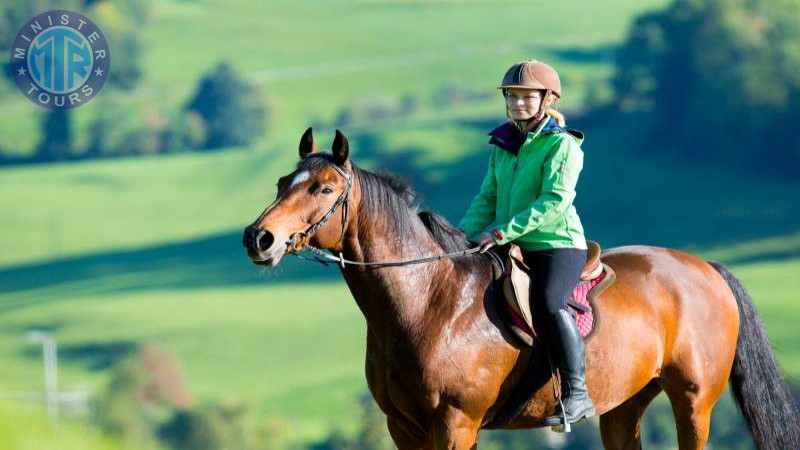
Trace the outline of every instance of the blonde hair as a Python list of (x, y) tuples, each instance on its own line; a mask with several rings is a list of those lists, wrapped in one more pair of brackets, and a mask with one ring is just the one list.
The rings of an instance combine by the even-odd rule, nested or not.
[(553, 99), (551, 104), (545, 109), (545, 113), (554, 119), (559, 126), (564, 127), (566, 124), (566, 119), (564, 115), (560, 112), (555, 109), (559, 98), (555, 94), (551, 93), (549, 98)]

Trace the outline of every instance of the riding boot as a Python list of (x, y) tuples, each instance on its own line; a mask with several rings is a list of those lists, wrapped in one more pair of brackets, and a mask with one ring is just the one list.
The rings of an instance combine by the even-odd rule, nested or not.
[(542, 423), (545, 426), (555, 426), (564, 425), (565, 411), (567, 423), (571, 423), (594, 416), (596, 412), (585, 385), (585, 349), (583, 339), (572, 316), (568, 311), (562, 309), (551, 319), (548, 336), (548, 347), (557, 360), (561, 376), (561, 387), (562, 393), (561, 404), (557, 404), (555, 412), (552, 416), (545, 418)]

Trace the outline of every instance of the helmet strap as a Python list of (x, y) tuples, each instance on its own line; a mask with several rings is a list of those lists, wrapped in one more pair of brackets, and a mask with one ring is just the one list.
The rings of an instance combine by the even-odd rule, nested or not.
[(549, 98), (551, 94), (551, 90), (547, 89), (549, 90), (545, 90), (537, 113), (534, 118), (534, 122), (538, 122), (542, 120), (546, 112), (547, 107), (545, 105)]

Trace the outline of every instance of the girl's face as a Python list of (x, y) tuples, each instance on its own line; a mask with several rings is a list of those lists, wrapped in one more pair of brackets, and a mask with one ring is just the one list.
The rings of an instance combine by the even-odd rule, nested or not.
[(506, 94), (506, 107), (513, 120), (529, 120), (533, 118), (539, 110), (542, 100), (540, 91), (514, 88), (508, 88)]

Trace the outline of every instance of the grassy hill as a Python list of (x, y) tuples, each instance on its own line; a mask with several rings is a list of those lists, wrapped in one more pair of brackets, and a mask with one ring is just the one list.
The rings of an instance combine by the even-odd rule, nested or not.
[[(61, 342), (62, 386), (87, 385), (95, 390), (104, 383), (106, 370), (118, 359), (131, 356), (140, 343), (156, 342), (180, 358), (189, 390), (200, 400), (218, 398), (246, 401), (264, 416), (283, 420), (290, 440), (320, 439), (332, 427), (352, 429), (357, 412), (356, 398), (366, 388), (363, 376), (364, 322), (336, 270), (290, 259), (271, 272), (248, 264), (240, 245), (241, 228), (272, 200), (272, 183), (295, 163), (295, 151), (292, 147), (278, 157), (251, 150), (212, 154), (97, 162), (3, 171), (1, 176), (19, 186), (36, 186), (41, 179), (53, 184), (20, 192), (7, 207), (21, 214), (35, 214), (25, 206), (34, 204), (45, 217), (50, 208), (66, 212), (58, 240), (34, 229), (42, 220), (25, 219), (32, 227), (6, 227), (7, 247), (16, 248), (0, 271), (0, 360), (8, 362), (0, 378), (0, 390), (37, 389), (40, 385), (39, 350), (24, 341), (24, 331), (31, 327), (51, 329)], [(796, 378), (800, 373), (800, 353), (795, 351), (800, 309), (792, 307), (792, 278), (800, 264), (796, 218), (784, 199), (799, 191), (797, 183), (764, 181), (753, 175), (717, 173), (713, 167), (691, 166), (679, 170), (668, 160), (660, 159), (660, 170), (652, 170), (653, 161), (634, 158), (603, 143), (603, 130), (588, 128), (587, 164), (579, 191), (579, 209), (590, 236), (609, 246), (637, 243), (682, 247), (731, 264), (748, 286), (762, 311), (782, 365)], [(369, 167), (388, 167), (412, 180), (430, 207), (457, 219), (469, 201), (484, 168), (486, 154), (480, 144), (455, 152), (452, 141), (483, 142), (481, 127), (491, 118), (454, 116), (444, 120), (424, 118), (392, 121), (350, 133), (354, 160)], [(113, 186), (113, 202), (106, 201), (107, 186)], [(695, 197), (693, 193), (709, 189), (708, 196)]]
[[(267, 417), (280, 418), (293, 439), (320, 438), (333, 426), (352, 430), (357, 412), (356, 399), (366, 388), (363, 372), (365, 324), (342, 281), (297, 284), (263, 281), (260, 285), (202, 289), (159, 289), (110, 294), (72, 293), (70, 289), (42, 289), (23, 296), (0, 294), (0, 304), (16, 303), (14, 308), (4, 309), (0, 323), (0, 358), (5, 364), (0, 381), (0, 390), (37, 390), (41, 388), (40, 348), (24, 341), (24, 331), (30, 327), (49, 329), (59, 338), (61, 386), (99, 388), (105, 381), (105, 371), (118, 359), (131, 356), (139, 343), (154, 342), (179, 357), (188, 389), (200, 400), (213, 398), (245, 402)], [(798, 331), (794, 325), (800, 318), (800, 308), (793, 306), (795, 296), (791, 280), (800, 271), (800, 258), (784, 262), (762, 262), (732, 266), (735, 273), (744, 281), (762, 313), (779, 360), (791, 377), (800, 378), (800, 352), (797, 348)]]
[(22, 405), (5, 401), (0, 404), (0, 435), (3, 448), (9, 450), (53, 449), (53, 443), (58, 441), (58, 448), (64, 450), (115, 450), (124, 448), (120, 444), (101, 435), (95, 430), (89, 428), (83, 423), (68, 420), (55, 423), (47, 415), (43, 408), (32, 405)]
[[(533, 20), (541, 15), (544, 4), (509, 2), (328, 1), (302, 2), (279, 1), (266, 3), (247, 0), (234, 2), (150, 2), (150, 19), (141, 32), (145, 45), (142, 82), (133, 92), (123, 93), (106, 90), (94, 101), (72, 111), (77, 147), (86, 146), (88, 126), (97, 116), (111, 114), (125, 122), (137, 117), (168, 117), (187, 102), (201, 76), (219, 61), (228, 60), (258, 86), (273, 110), (268, 132), (247, 154), (186, 155), (130, 164), (118, 160), (90, 163), (86, 172), (74, 177), (69, 167), (0, 170), (2, 186), (14, 194), (0, 198), (0, 209), (15, 212), (0, 217), (0, 228), (15, 230), (0, 237), (0, 266), (109, 249), (124, 249), (199, 237), (241, 226), (244, 218), (256, 212), (249, 205), (262, 204), (273, 195), (273, 180), (296, 154), (297, 138), (309, 123), (329, 122), (346, 106), (359, 102), (396, 102), (406, 95), (416, 98), (422, 106), (410, 120), (431, 125), (419, 131), (409, 125), (400, 140), (411, 139), (429, 155), (452, 154), (461, 147), (447, 139), (456, 135), (472, 143), (485, 129), (465, 135), (459, 130), (439, 134), (440, 124), (477, 114), (502, 118), (498, 102), (485, 100), (446, 106), (431, 103), (442, 87), (449, 85), (491, 94), (503, 70), (513, 61), (533, 57), (550, 60), (563, 72), (566, 109), (580, 106), (588, 82), (603, 83), (611, 68), (611, 47), (626, 34), (628, 21), (637, 13), (663, 5), (665, 0), (632, 1), (618, 0), (609, 5), (588, 5), (579, 1), (562, 2), (553, 20)], [(31, 152), (39, 140), (38, 125), (42, 111), (6, 83), (0, 91), (0, 149), (17, 155)], [(89, 16), (108, 14), (97, 6), (83, 12)], [(324, 146), (332, 139), (332, 130), (318, 136)], [(118, 219), (116, 228), (105, 225), (108, 215)], [(378, 163), (394, 169), (386, 160)]]
[[(248, 263), (240, 246), (241, 231), (274, 197), (276, 177), (289, 172), (297, 158), (297, 139), (309, 123), (322, 123), (315, 133), (324, 149), (334, 137), (330, 122), (345, 105), (372, 100), (395, 102), (410, 94), (423, 105), (407, 116), (365, 120), (346, 127), (354, 160), (368, 169), (388, 169), (411, 180), (427, 206), (457, 221), (475, 192), (486, 165), (485, 133), (503, 118), (496, 99), (484, 97), (443, 105), (433, 101), (447, 82), (476, 92), (491, 91), (504, 68), (516, 60), (535, 56), (553, 62), (564, 74), (567, 110), (577, 110), (592, 82), (601, 84), (610, 71), (610, 49), (622, 38), (633, 15), (664, 4), (662, 0), (592, 4), (572, 0), (560, 3), (555, 13), (550, 3), (418, 1), (241, 2), (152, 2), (152, 19), (143, 31), (146, 43), (144, 79), (138, 89), (105, 102), (100, 98), (74, 111), (80, 144), (91, 119), (114, 108), (126, 114), (169, 114), (185, 102), (202, 73), (226, 58), (256, 83), (275, 110), (267, 135), (249, 148), (216, 152), (19, 167), (0, 167), (0, 372), (0, 392), (41, 389), (40, 350), (23, 339), (28, 328), (49, 329), (58, 339), (62, 387), (104, 385), (110, 365), (133, 354), (141, 343), (155, 342), (180, 358), (188, 389), (200, 400), (229, 399), (250, 403), (262, 416), (284, 421), (290, 441), (306, 441), (324, 436), (333, 426), (352, 431), (357, 415), (356, 397), (363, 392), (364, 321), (335, 269), (292, 260), (269, 272)], [(636, 132), (636, 122), (611, 123), (599, 117), (580, 117), (569, 124), (587, 132), (586, 161), (576, 202), (589, 237), (608, 247), (636, 243), (683, 248), (730, 264), (747, 285), (762, 312), (781, 363), (793, 377), (800, 377), (797, 322), (800, 318), (791, 282), (800, 268), (800, 217), (794, 209), (800, 182), (768, 180), (755, 173), (730, 173), (660, 154), (646, 159), (630, 149), (650, 144)], [(23, 155), (36, 144), (39, 109), (7, 86), (0, 88), (0, 147)]]
[[(289, 259), (273, 270), (260, 269), (248, 263), (240, 246), (241, 228), (272, 200), (271, 185), (278, 175), (289, 171), (295, 160), (293, 148), (274, 162), (254, 151), (91, 163), (8, 171), (19, 185), (32, 185), (34, 179), (48, 179), (61, 187), (41, 190), (35, 200), (18, 200), (21, 204), (70, 205), (75, 211), (91, 211), (103, 203), (87, 193), (86, 180), (105, 180), (117, 184), (116, 202), (90, 216), (96, 223), (83, 222), (78, 214), (60, 245), (68, 250), (68, 238), (85, 247), (49, 257), (43, 252), (33, 261), (9, 263), (0, 271), (0, 360), (9, 362), (0, 377), (0, 389), (36, 389), (40, 385), (38, 349), (23, 341), (26, 328), (50, 328), (60, 340), (63, 385), (102, 386), (106, 370), (118, 359), (131, 356), (140, 343), (156, 342), (180, 358), (189, 390), (200, 399), (222, 398), (246, 401), (267, 417), (281, 418), (293, 439), (321, 438), (333, 426), (352, 430), (358, 393), (363, 392), (364, 321), (335, 269)], [(680, 247), (729, 263), (749, 288), (764, 316), (781, 364), (794, 377), (800, 376), (800, 354), (794, 344), (800, 336), (793, 324), (800, 319), (800, 308), (793, 307), (792, 277), (800, 268), (800, 245), (792, 213), (782, 199), (800, 191), (796, 183), (765, 182), (757, 177), (718, 173), (708, 167), (671, 168), (668, 160), (661, 161), (663, 172), (652, 170), (652, 161), (641, 161), (617, 151), (588, 165), (581, 185), (579, 209), (590, 235), (608, 246), (639, 243)], [(425, 153), (426, 143), (441, 149), (456, 138), (480, 141), (484, 137), (466, 117), (443, 124), (425, 120), (389, 122), (369, 132), (352, 132), (353, 158), (369, 166), (388, 166), (413, 180), (430, 207), (458, 219), (482, 173), (486, 155), (477, 144), (472, 151)], [(695, 200), (689, 195), (713, 184), (715, 190), (742, 193), (733, 197), (715, 193)], [(190, 236), (161, 244), (158, 230)], [(224, 227), (225, 221), (240, 222), (239, 226), (209, 235), (214, 226)], [(216, 168), (211, 181), (198, 183), (210, 164)], [(130, 206), (158, 210), (156, 218)], [(118, 228), (113, 222), (132, 223), (141, 222), (132, 228)], [(777, 220), (764, 224), (762, 212), (772, 214)], [(18, 237), (26, 236), (26, 229), (13, 229)], [(610, 179), (625, 180), (626, 185), (611, 184)], [(31, 253), (52, 250), (47, 244)], [(37, 242), (37, 233), (28, 232), (32, 242)], [(760, 224), (760, 229), (748, 228), (747, 223)], [(155, 181), (137, 183), (139, 176)]]

